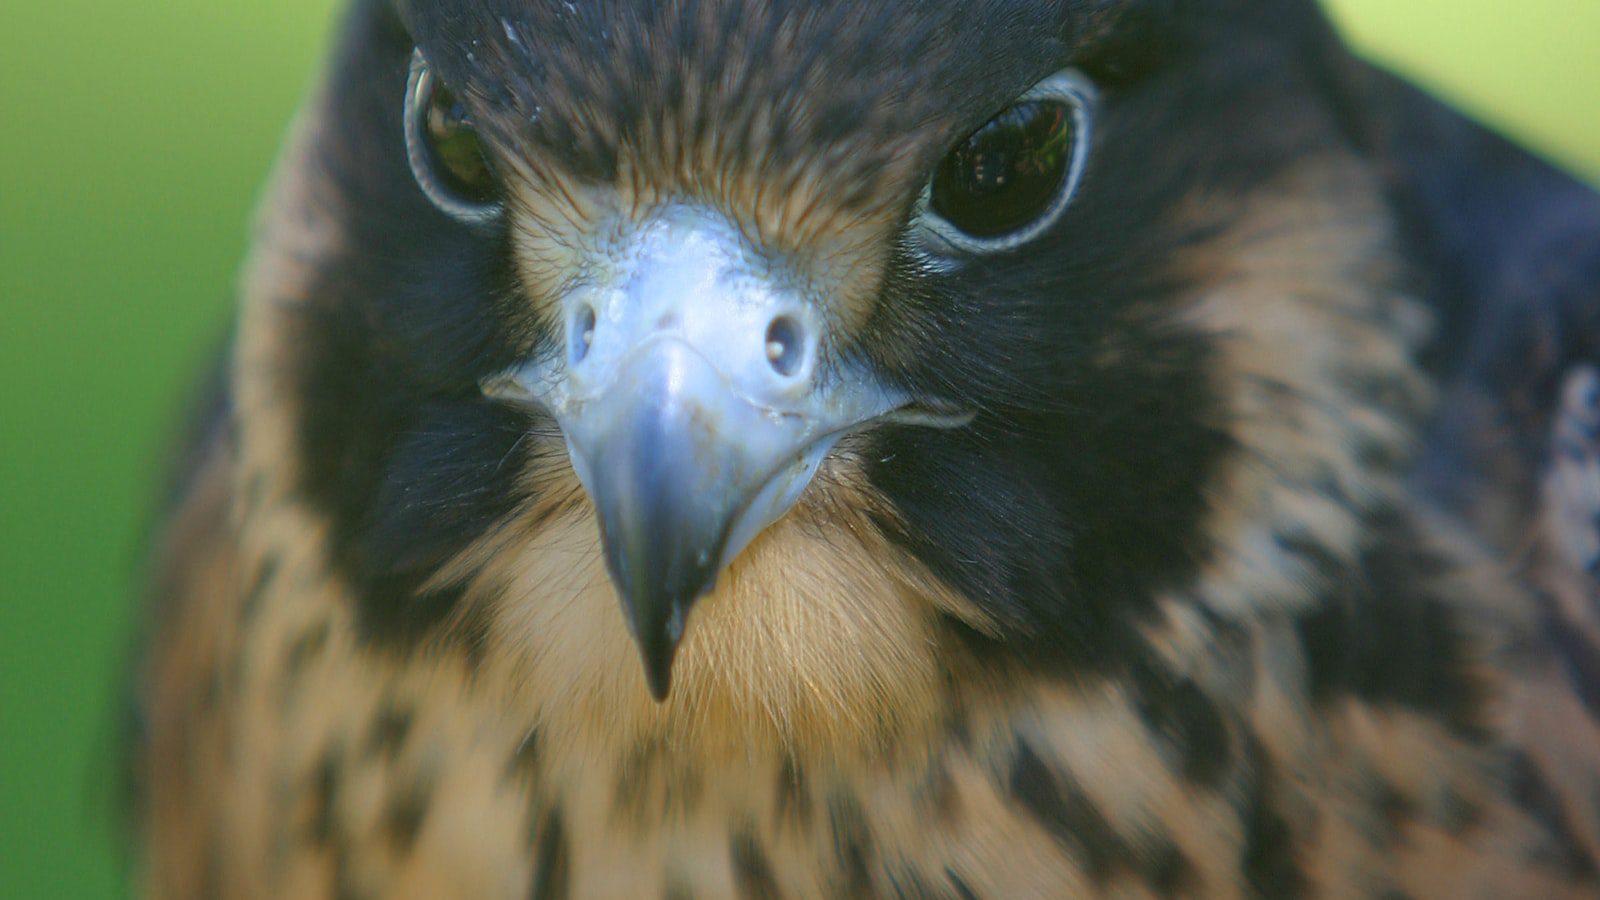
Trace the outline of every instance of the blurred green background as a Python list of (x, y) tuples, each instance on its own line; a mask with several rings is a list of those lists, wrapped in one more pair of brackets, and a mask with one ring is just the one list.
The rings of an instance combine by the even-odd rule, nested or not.
[[(160, 0), (151, 4), (95, 0), (7, 0), (0, 12), (0, 547), (0, 897), (113, 897), (127, 890), (110, 814), (115, 713), (134, 620), (129, 589), (166, 436), (179, 416), (189, 383), (227, 327), (235, 269), (245, 246), (246, 221), (286, 122), (316, 70), (337, 15), (332, 0)], [(1600, 3), (1588, 0), (1336, 0), (1333, 10), (1358, 46), (1510, 130), (1548, 155), (1600, 182)]]

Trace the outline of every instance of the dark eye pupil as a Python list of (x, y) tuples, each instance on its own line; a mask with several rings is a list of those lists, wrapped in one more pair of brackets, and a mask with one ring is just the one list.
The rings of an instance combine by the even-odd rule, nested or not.
[(466, 108), (447, 87), (433, 78), (425, 124), (429, 148), (437, 175), (445, 187), (462, 199), (477, 203), (487, 203), (494, 199), (494, 182)]
[(1068, 105), (1053, 101), (1034, 101), (1016, 104), (975, 132), (946, 157), (936, 172), (931, 187), (931, 205), (938, 214), (963, 231), (976, 237), (996, 237), (1023, 228), (1050, 208), (1066, 179), (1074, 148), (1074, 122)]

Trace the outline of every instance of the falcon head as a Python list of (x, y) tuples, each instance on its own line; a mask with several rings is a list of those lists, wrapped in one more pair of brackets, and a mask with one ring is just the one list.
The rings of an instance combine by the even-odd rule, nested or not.
[[(408, 648), (456, 646), (539, 694), (630, 706), (647, 694), (689, 710), (757, 706), (783, 731), (809, 719), (883, 722), (911, 716), (949, 681), (1006, 666), (1103, 669), (1158, 622), (1294, 611), (1312, 595), (1326, 560), (1351, 554), (1361, 517), (1388, 499), (1426, 393), (1412, 363), (1427, 322), (1402, 293), (1382, 193), (1340, 108), (1348, 66), (1311, 2), (1084, 0), (862, 2), (369, 0), (355, 8), (338, 62), (289, 152), (253, 272), (239, 360), (247, 447), (328, 522), (328, 557), (359, 597), (357, 615), (372, 640)], [(631, 641), (645, 665), (618, 655)]]

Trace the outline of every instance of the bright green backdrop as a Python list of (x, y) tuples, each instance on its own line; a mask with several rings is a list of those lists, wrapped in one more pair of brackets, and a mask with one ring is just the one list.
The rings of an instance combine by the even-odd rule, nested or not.
[[(0, 0), (0, 694), (0, 897), (105, 897), (124, 888), (108, 822), (114, 698), (130, 647), (128, 590), (164, 435), (177, 416), (187, 383), (224, 330), (247, 217), (282, 128), (314, 71), (333, 17), (331, 0), (157, 0), (153, 3), (59, 0)], [(1600, 3), (1584, 0), (1338, 0), (1338, 16), (1362, 46), (1510, 127), (1565, 163), (1600, 178)]]

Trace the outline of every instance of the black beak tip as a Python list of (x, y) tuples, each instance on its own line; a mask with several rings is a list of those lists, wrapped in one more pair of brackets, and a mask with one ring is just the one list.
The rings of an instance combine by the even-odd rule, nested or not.
[(669, 647), (663, 652), (645, 651), (644, 667), (648, 688), (653, 699), (659, 704), (665, 702), (670, 692), (672, 658), (675, 648)]
[(651, 695), (656, 702), (664, 702), (669, 696), (673, 664), (684, 633), (684, 627), (689, 609), (697, 598), (711, 589), (710, 578), (700, 590), (656, 592), (625, 605), (633, 635), (641, 654), (646, 682)]
[[(657, 702), (665, 702), (670, 690), (672, 669), (691, 606), (713, 588), (719, 571), (715, 561), (719, 559), (731, 516), (726, 510), (702, 508), (692, 496), (681, 496), (680, 483), (665, 477), (618, 477), (603, 482), (607, 486), (596, 495), (606, 566), (619, 596), (628, 627), (641, 654), (648, 691)], [(613, 493), (629, 499), (628, 503), (619, 502)]]

